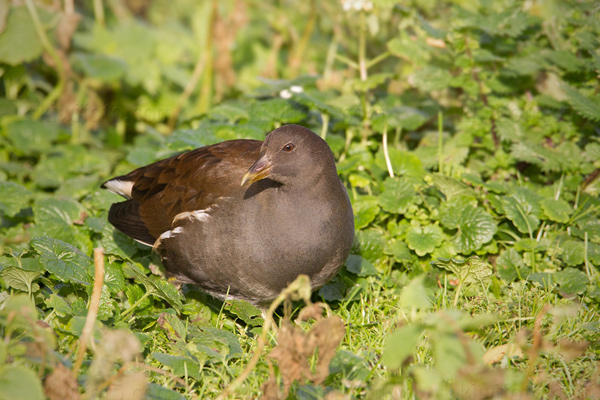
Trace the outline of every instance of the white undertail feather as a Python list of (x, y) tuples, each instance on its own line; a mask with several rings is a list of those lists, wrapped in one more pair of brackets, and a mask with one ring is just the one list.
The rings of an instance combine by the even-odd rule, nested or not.
[(122, 196), (128, 199), (132, 199), (132, 191), (134, 183), (133, 181), (122, 181), (117, 179), (108, 180), (104, 185), (105, 188), (114, 193)]

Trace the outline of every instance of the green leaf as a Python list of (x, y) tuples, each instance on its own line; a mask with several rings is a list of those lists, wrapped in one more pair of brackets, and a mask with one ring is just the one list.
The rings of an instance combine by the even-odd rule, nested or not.
[(404, 241), (394, 239), (386, 243), (385, 249), (385, 253), (393, 256), (396, 262), (407, 264), (413, 262), (414, 256), (409, 249), (408, 245)]
[(42, 45), (39, 39), (29, 12), (24, 5), (19, 7), (12, 7), (9, 11), (4, 31), (0, 35), (0, 62), (15, 66), (31, 61), (42, 55)]
[(499, 277), (505, 281), (511, 282), (517, 279), (521, 280), (527, 278), (532, 269), (526, 267), (521, 255), (513, 248), (511, 248), (502, 252), (496, 261), (496, 268)]
[(502, 197), (502, 206), (508, 219), (512, 221), (513, 223), (521, 233), (528, 233), (531, 235), (538, 227), (540, 222), (538, 216), (541, 210), (540, 205), (541, 197), (525, 189), (517, 189), (512, 195)]
[(92, 259), (73, 246), (59, 240), (47, 237), (36, 237), (31, 241), (31, 245), (41, 257), (41, 261), (47, 271), (53, 274), (60, 280), (74, 283), (89, 284), (93, 283), (94, 271), (94, 264)]
[(557, 200), (549, 198), (544, 198), (540, 203), (541, 206), (544, 212), (548, 217), (552, 221), (563, 223), (567, 223), (571, 214), (572, 214), (574, 210), (568, 203), (563, 200), (559, 199)]
[(348, 258), (345, 263), (346, 269), (350, 272), (362, 277), (376, 275), (378, 272), (374, 265), (370, 262), (364, 258), (358, 255), (350, 254)]
[(475, 205), (477, 203), (468, 197), (454, 197), (452, 201), (443, 203), (440, 212), (442, 225), (450, 229), (458, 229), (454, 242), (456, 249), (459, 253), (468, 254), (479, 249), (486, 243), (490, 242), (497, 231), (497, 226), (492, 216), (487, 212)]
[(399, 302), (400, 306), (410, 309), (414, 308), (419, 309), (430, 309), (433, 307), (433, 303), (430, 297), (428, 296), (427, 291), (423, 283), (425, 275), (421, 275), (411, 280), (408, 285), (403, 288), (400, 294)]
[(443, 231), (438, 225), (429, 225), (424, 227), (410, 227), (407, 233), (406, 241), (410, 249), (414, 250), (419, 256), (423, 256), (426, 254), (433, 252), (436, 247), (440, 246), (443, 240)]
[(82, 73), (89, 78), (98, 80), (105, 83), (115, 82), (124, 77), (127, 70), (127, 64), (121, 59), (100, 54), (95, 54), (75, 53), (72, 57), (72, 64), (74, 68)]
[(574, 240), (570, 240), (561, 244), (561, 248), (562, 252), (561, 257), (566, 264), (570, 266), (575, 266), (583, 264), (585, 255), (585, 250), (584, 243), (580, 241)]
[(452, 76), (448, 70), (434, 67), (425, 67), (415, 72), (412, 76), (411, 83), (424, 92), (437, 91), (447, 88), (450, 84)]
[(145, 400), (186, 400), (186, 397), (181, 394), (166, 387), (153, 383), (148, 383), (147, 390)]
[(582, 294), (586, 291), (587, 287), (590, 282), (586, 274), (579, 270), (572, 268), (566, 268), (565, 270), (557, 272), (553, 274), (555, 280), (559, 285), (562, 292), (569, 294)]
[(378, 203), (382, 209), (390, 213), (403, 214), (407, 212), (409, 206), (416, 203), (420, 198), (417, 196), (412, 184), (405, 180), (392, 178), (388, 178), (384, 181), (383, 188), (383, 192), (378, 199)]
[(243, 321), (248, 325), (253, 326), (262, 325), (264, 321), (261, 315), (262, 313), (260, 309), (249, 303), (245, 301), (232, 299), (234, 300), (227, 300), (224, 308), (239, 318)]
[(412, 324), (403, 326), (386, 337), (382, 357), (382, 361), (387, 368), (394, 369), (399, 369), (407, 358), (413, 355), (413, 354), (417, 349), (418, 342), (423, 332), (423, 327), (419, 324)]
[(56, 313), (62, 316), (72, 315), (73, 311), (71, 307), (64, 299), (64, 298), (53, 293), (49, 298), (45, 300), (46, 306), (54, 309)]
[(161, 298), (171, 304), (173, 307), (180, 308), (182, 304), (180, 292), (171, 284), (162, 278), (156, 277), (149, 278), (134, 264), (130, 264), (130, 267), (136, 275), (138, 280), (140, 280), (146, 289), (150, 294)]
[(600, 121), (600, 99), (597, 95), (589, 97), (584, 96), (581, 92), (569, 85), (565, 84), (562, 87), (566, 93), (569, 104), (582, 116), (593, 121)]
[(35, 271), (27, 271), (17, 267), (9, 267), (0, 271), (0, 277), (2, 277), (8, 286), (13, 288), (19, 290), (30, 293), (35, 292), (39, 289), (39, 285), (33, 283), (33, 281), (39, 277), (42, 273)]
[(31, 198), (31, 192), (24, 187), (14, 182), (0, 182), (0, 211), (9, 217), (13, 217), (22, 209), (28, 206), (29, 201)]
[(451, 177), (437, 173), (432, 175), (433, 183), (437, 186), (444, 195), (447, 201), (453, 200), (453, 198), (462, 196), (475, 199), (475, 193), (472, 188), (465, 184)]
[(47, 152), (52, 149), (52, 143), (58, 138), (60, 133), (59, 128), (55, 123), (45, 122), (24, 119), (11, 122), (6, 127), (8, 139), (12, 142), (14, 152), (19, 155), (29, 155)]
[(355, 229), (358, 230), (362, 229), (368, 226), (375, 218), (379, 214), (380, 209), (375, 198), (363, 196), (353, 202), (353, 208)]
[(475, 255), (464, 260), (450, 259), (439, 259), (430, 263), (433, 265), (451, 272), (455, 274), (463, 284), (468, 284), (486, 282), (491, 276), (493, 272), (492, 267), (487, 263), (480, 259)]
[(0, 367), (0, 400), (43, 400), (44, 398), (41, 381), (36, 373), (22, 365), (8, 364)]
[(201, 367), (198, 363), (190, 358), (181, 356), (171, 355), (172, 354), (156, 353), (156, 352), (151, 354), (156, 360), (167, 366), (172, 368), (175, 375), (180, 376), (189, 376), (197, 380), (201, 379), (200, 371)]

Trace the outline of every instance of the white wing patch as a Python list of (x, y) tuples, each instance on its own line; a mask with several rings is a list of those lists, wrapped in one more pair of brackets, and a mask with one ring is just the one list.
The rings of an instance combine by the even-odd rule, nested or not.
[(176, 227), (173, 229), (165, 232), (161, 234), (154, 244), (153, 246), (153, 250), (156, 250), (161, 244), (162, 240), (168, 239), (173, 237), (174, 236), (183, 232), (183, 228), (181, 227)]
[(132, 191), (134, 183), (133, 181), (122, 181), (117, 179), (113, 179), (106, 182), (104, 185), (105, 188), (114, 193), (122, 196), (128, 199), (132, 199)]
[(211, 210), (210, 206), (209, 208), (202, 210), (197, 210), (189, 212), (183, 212), (176, 215), (173, 220), (173, 224), (184, 219), (191, 219), (189, 220), (195, 219), (201, 222), (207, 222), (211, 217), (209, 213)]

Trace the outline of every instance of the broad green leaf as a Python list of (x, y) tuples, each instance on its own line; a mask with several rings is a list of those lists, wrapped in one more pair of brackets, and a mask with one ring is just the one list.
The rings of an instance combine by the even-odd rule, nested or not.
[(52, 149), (52, 142), (59, 138), (60, 133), (59, 128), (55, 123), (28, 120), (19, 120), (9, 123), (6, 129), (8, 139), (12, 142), (14, 152), (20, 155), (29, 155), (46, 152)]
[(428, 225), (424, 227), (410, 227), (406, 236), (406, 241), (409, 247), (413, 250), (420, 256), (433, 252), (436, 247), (440, 246), (443, 240), (443, 231), (438, 225)]
[(329, 369), (330, 374), (341, 374), (345, 379), (356, 380), (363, 382), (366, 382), (370, 374), (371, 369), (367, 360), (358, 355), (346, 350), (338, 350), (332, 360)]
[(35, 322), (38, 318), (38, 312), (34, 304), (27, 294), (10, 295), (2, 304), (2, 308), (0, 308), (0, 321), (4, 327), (12, 329), (22, 329), (24, 330), (31, 329), (31, 324)]
[(412, 263), (414, 256), (409, 249), (408, 245), (404, 241), (394, 239), (386, 243), (385, 249), (385, 253), (393, 256), (396, 262), (407, 264)]
[(253, 305), (245, 301), (232, 299), (234, 300), (227, 300), (224, 308), (239, 318), (247, 324), (251, 326), (262, 325), (264, 321), (261, 315), (261, 310)]
[(521, 255), (513, 248), (511, 248), (502, 252), (496, 261), (496, 269), (499, 277), (508, 282), (514, 281), (518, 278), (520, 280), (527, 278), (532, 269), (526, 267)]
[(416, 194), (412, 184), (406, 180), (391, 178), (387, 178), (383, 185), (383, 192), (378, 199), (378, 203), (384, 211), (399, 214), (404, 214), (407, 212), (408, 206), (416, 203), (421, 199)]
[(406, 325), (393, 332), (386, 337), (382, 357), (382, 361), (387, 368), (393, 369), (397, 369), (401, 368), (405, 360), (409, 357), (416, 351), (419, 340), (423, 332), (423, 327), (418, 324), (409, 324), (411, 325)]
[(134, 264), (130, 264), (130, 267), (136, 275), (138, 280), (140, 280), (145, 287), (147, 292), (150, 292), (151, 294), (161, 298), (169, 303), (174, 307), (178, 308), (182, 306), (181, 296), (178, 290), (171, 284), (162, 278), (156, 277), (149, 278)]
[(512, 221), (517, 228), (522, 233), (528, 233), (532, 235), (539, 225), (539, 220), (537, 216), (531, 212), (532, 210), (528, 203), (519, 202), (514, 196), (504, 196), (502, 199), (502, 205), (507, 218)]
[(27, 207), (30, 199), (31, 199), (31, 192), (24, 187), (14, 182), (0, 182), (0, 212), (9, 217), (13, 217), (22, 209)]
[(421, 275), (413, 279), (401, 290), (399, 302), (400, 306), (410, 309), (414, 308), (423, 310), (432, 308), (433, 303), (430, 297), (428, 296), (427, 291), (423, 283), (425, 276)]
[(444, 195), (447, 201), (449, 201), (456, 197), (464, 196), (466, 197), (475, 198), (475, 193), (472, 188), (461, 182), (451, 177), (444, 175), (436, 173), (437, 174), (432, 174), (433, 182), (440, 190)]
[(362, 277), (367, 276), (376, 275), (378, 272), (374, 265), (366, 259), (358, 255), (350, 254), (348, 258), (345, 263), (346, 269), (350, 272)]
[(464, 366), (467, 361), (464, 345), (456, 334), (453, 334), (441, 332), (437, 332), (432, 338), (433, 357), (436, 368), (445, 379), (452, 379), (457, 375), (459, 370)]
[(0, 271), (0, 277), (5, 281), (8, 286), (13, 288), (19, 290), (30, 293), (35, 292), (39, 289), (39, 285), (33, 283), (33, 281), (39, 277), (42, 273), (35, 271), (27, 271), (17, 267), (9, 267)]
[(149, 383), (147, 387), (146, 400), (186, 400), (186, 397), (178, 392), (165, 387), (155, 383)]
[(459, 253), (468, 254), (479, 249), (486, 243), (490, 242), (497, 231), (497, 226), (492, 216), (483, 209), (476, 206), (476, 202), (472, 198), (460, 196), (462, 197), (454, 197), (452, 201), (444, 203), (440, 211), (442, 224), (449, 229), (458, 229), (454, 242), (455, 248)]
[(567, 268), (564, 270), (560, 271), (553, 274), (555, 280), (559, 285), (562, 292), (569, 294), (582, 294), (586, 291), (587, 287), (590, 282), (586, 274), (579, 270), (572, 268)]
[(23, 5), (19, 7), (12, 7), (9, 11), (4, 30), (0, 35), (0, 62), (15, 66), (38, 58), (42, 53), (42, 45), (36, 32), (36, 30), (27, 8)]
[(0, 400), (43, 400), (45, 397), (43, 393), (41, 382), (37, 374), (23, 365), (7, 364), (0, 367)]
[(115, 82), (124, 77), (127, 70), (127, 64), (121, 59), (98, 54), (75, 53), (72, 57), (72, 64), (74, 68), (90, 78), (95, 79), (106, 83)]
[(73, 246), (59, 240), (47, 237), (36, 237), (31, 241), (31, 245), (41, 257), (41, 261), (47, 271), (53, 274), (60, 280), (74, 283), (89, 284), (93, 283), (94, 269), (94, 264), (92, 259)]
[(375, 218), (379, 214), (380, 209), (375, 198), (367, 198), (363, 197), (353, 203), (354, 221), (356, 231), (357, 230), (362, 229), (368, 226)]
[(201, 367), (197, 362), (188, 357), (179, 356), (168, 354), (155, 352), (151, 354), (156, 360), (167, 366), (172, 368), (175, 375), (180, 376), (189, 376), (197, 380), (201, 380), (201, 376), (199, 372)]
[(55, 310), (56, 313), (62, 316), (72, 315), (73, 311), (71, 307), (64, 299), (64, 298), (53, 293), (49, 298), (45, 300), (45, 305)]
[(422, 91), (427, 92), (441, 90), (447, 88), (450, 84), (452, 76), (448, 70), (430, 66), (421, 69), (415, 72), (412, 76), (411, 83)]
[(563, 200), (559, 199), (557, 200), (549, 198), (544, 198), (540, 203), (543, 210), (550, 220), (556, 222), (565, 223), (569, 221), (569, 216), (573, 213), (573, 209), (568, 203)]
[(584, 243), (580, 241), (574, 240), (570, 240), (561, 244), (561, 258), (567, 265), (571, 266), (575, 266), (583, 264), (585, 257), (585, 250)]
[(463, 284), (468, 284), (486, 282), (492, 275), (493, 271), (491, 266), (476, 256), (473, 256), (463, 260), (451, 259), (441, 259), (431, 262), (431, 264), (451, 272), (455, 274)]
[(297, 123), (306, 117), (306, 112), (304, 108), (291, 101), (283, 99), (272, 99), (270, 100), (252, 103), (249, 113), (251, 120), (262, 120), (271, 122), (290, 123)]

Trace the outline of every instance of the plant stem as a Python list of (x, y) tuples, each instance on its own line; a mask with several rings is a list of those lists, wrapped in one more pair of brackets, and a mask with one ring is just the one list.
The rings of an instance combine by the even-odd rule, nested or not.
[(325, 140), (327, 136), (329, 123), (330, 117), (327, 113), (321, 113), (322, 123), (321, 133), (320, 134), (321, 138)]
[(443, 155), (442, 157), (443, 151), (442, 153), (443, 145), (443, 118), (441, 110), (438, 114), (438, 171), (440, 174), (444, 174), (443, 165)]
[(315, 25), (317, 12), (316, 11), (316, 5), (315, 0), (312, 0), (310, 6), (310, 11), (309, 18), (302, 36), (290, 58), (288, 62), (289, 68), (290, 70), (289, 75), (292, 79), (296, 77), (302, 60), (307, 47)]
[(83, 330), (79, 342), (76, 361), (73, 367), (73, 376), (78, 376), (78, 372), (82, 364), (84, 355), (87, 348), (88, 342), (92, 334), (98, 311), (104, 278), (104, 250), (101, 248), (94, 248), (94, 257), (95, 273), (94, 284), (88, 312)]
[(387, 141), (387, 135), (388, 127), (387, 122), (383, 130), (383, 139), (382, 137), (384, 156), (385, 158), (388, 171), (391, 178), (394, 178), (394, 174), (393, 169), (389, 155)]
[(358, 63), (361, 81), (367, 81), (367, 74), (366, 51), (366, 21), (365, 12), (361, 10), (360, 15), (359, 40), (359, 63)]
[(93, 4), (95, 17), (97, 22), (99, 26), (104, 27), (105, 25), (105, 21), (104, 6), (102, 0), (93, 0)]
[(56, 68), (58, 76), (58, 81), (55, 87), (41, 103), (32, 115), (34, 119), (38, 120), (61, 95), (65, 86), (65, 72), (63, 64), (61, 60), (53, 46), (50, 42), (46, 34), (36, 9), (32, 0), (25, 0), (29, 12), (31, 17), (39, 39), (44, 49), (50, 56), (56, 65)]
[(130, 313), (140, 304), (153, 293), (151, 291), (147, 291), (142, 297), (132, 304), (129, 308), (125, 310), (121, 313), (121, 317), (124, 317)]

